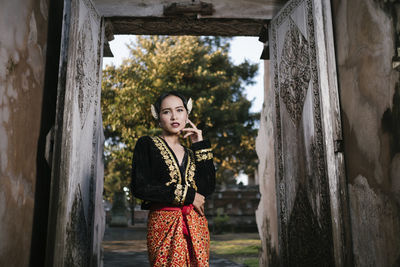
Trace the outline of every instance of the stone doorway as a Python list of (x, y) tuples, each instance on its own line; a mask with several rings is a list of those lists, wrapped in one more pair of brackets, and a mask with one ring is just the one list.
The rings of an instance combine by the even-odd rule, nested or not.
[[(212, 6), (196, 1), (185, 3), (169, 4), (165, 1), (153, 1), (149, 5), (133, 1), (122, 1), (118, 2), (102, 0), (93, 3), (88, 0), (65, 1), (64, 12), (63, 41), (59, 83), (59, 91), (53, 162), (53, 177), (50, 202), (55, 204), (50, 206), (47, 260), (48, 265), (62, 265), (70, 259), (72, 264), (85, 266), (89, 263), (97, 266), (99, 233), (95, 231), (99, 201), (99, 184), (94, 180), (101, 171), (101, 163), (98, 155), (102, 148), (96, 145), (101, 142), (102, 136), (98, 127), (102, 123), (98, 107), (100, 73), (99, 68), (104, 47), (104, 53), (108, 53), (106, 42), (116, 33), (143, 34), (180, 34), (233, 36), (238, 35), (260, 35), (262, 41), (268, 42), (267, 26), (285, 1), (269, 1), (265, 3), (257, 1), (248, 1), (248, 7), (242, 13), (234, 12), (245, 4), (239, 1), (221, 1)], [(338, 109), (332, 108), (338, 105), (335, 95), (337, 88), (333, 87), (332, 91), (322, 91), (324, 98), (315, 98), (322, 103), (318, 108), (322, 113), (321, 118), (324, 124), (321, 130), (324, 138), (318, 140), (318, 145), (324, 147), (328, 154), (324, 154), (318, 164), (325, 165), (327, 160), (340, 170), (337, 160), (343, 160), (340, 148), (340, 140), (331, 129), (340, 118)], [(332, 64), (333, 43), (327, 42), (330, 32), (330, 7), (323, 1), (299, 1), (291, 0), (281, 12), (289, 14), (300, 5), (305, 5), (313, 12), (311, 17), (319, 31), (317, 49), (327, 50), (317, 50), (320, 66)], [(323, 218), (327, 221), (342, 221), (343, 217), (339, 208), (343, 200), (338, 192), (341, 186), (340, 175), (330, 168), (325, 170), (329, 174), (324, 184), (328, 187), (324, 198), (330, 202), (323, 207), (329, 207)], [(345, 256), (348, 249), (342, 239), (345, 223), (337, 228), (332, 227), (332, 238), (330, 254), (336, 267), (345, 265)], [(288, 212), (281, 204), (297, 196), (296, 192), (285, 194), (280, 183), (272, 198), (279, 197), (278, 215), (280, 227), (288, 222), (286, 217), (279, 217)], [(282, 161), (280, 144), (286, 144), (273, 133), (276, 155), (267, 159), (275, 162), (273, 180), (276, 174), (283, 178), (280, 165)], [(326, 90), (325, 83), (334, 85), (336, 76), (322, 67), (321, 88)], [(271, 245), (278, 251), (278, 243), (273, 244), (266, 236), (263, 253), (267, 258), (272, 256)], [(272, 102), (269, 110), (273, 113), (280, 112), (278, 95)], [(279, 251), (291, 251), (287, 247), (288, 239), (280, 239)], [(260, 216), (260, 228), (268, 235), (270, 230), (264, 227), (266, 212)], [(80, 146), (84, 143), (93, 144), (87, 148), (88, 154), (80, 153)], [(295, 32), (292, 43), (306, 43)], [(280, 131), (279, 122), (280, 114), (274, 122), (274, 132)], [(269, 49), (266, 45), (264, 58), (268, 57)], [(294, 121), (298, 121), (299, 113), (294, 113)], [(278, 42), (271, 42), (271, 46), (284, 44)], [(79, 169), (71, 163), (81, 163)], [(284, 31), (276, 36), (284, 36)], [(299, 109), (294, 105), (294, 111)], [(284, 236), (279, 231), (279, 237)], [(280, 261), (277, 255), (275, 260)], [(307, 193), (302, 191), (304, 197)]]

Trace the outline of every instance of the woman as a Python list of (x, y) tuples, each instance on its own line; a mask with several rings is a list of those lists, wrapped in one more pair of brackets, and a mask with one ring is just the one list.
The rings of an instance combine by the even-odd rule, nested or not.
[[(150, 209), (148, 223), (147, 243), (150, 262), (152, 266), (209, 266), (209, 245), (210, 241), (207, 221), (204, 215), (204, 207), (205, 197), (211, 194), (215, 187), (215, 171), (213, 163), (213, 157), (209, 141), (203, 139), (202, 133), (188, 118), (192, 106), (191, 99), (187, 102), (184, 96), (177, 92), (163, 93), (151, 108), (153, 116), (157, 119), (162, 130), (161, 135), (152, 137), (148, 136), (141, 137), (137, 142), (135, 147), (132, 168), (132, 191), (134, 196), (143, 200), (142, 209)], [(192, 144), (190, 149), (180, 144), (179, 138), (182, 133), (184, 138), (190, 137)], [(184, 128), (188, 122), (192, 127)]]

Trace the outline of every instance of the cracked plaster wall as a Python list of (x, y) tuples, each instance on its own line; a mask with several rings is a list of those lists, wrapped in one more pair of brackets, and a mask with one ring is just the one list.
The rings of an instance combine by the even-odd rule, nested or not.
[(332, 0), (338, 76), (342, 114), (347, 180), (352, 232), (354, 260), (355, 266), (400, 266), (400, 172), (399, 129), (400, 119), (399, 115), (400, 103), (399, 99), (400, 89), (396, 85), (399, 81), (399, 73), (392, 69), (392, 61), (395, 51), (395, 28), (397, 23), (394, 6), (390, 1), (366, 0)]
[(18, 1), (2, 1), (0, 13), (0, 160), (0, 266), (28, 266), (31, 240), (36, 172), (36, 157), (40, 123), (42, 97), (44, 78), (47, 31), (48, 7), (48, 0), (35, 1), (31, 0), (20, 0)]

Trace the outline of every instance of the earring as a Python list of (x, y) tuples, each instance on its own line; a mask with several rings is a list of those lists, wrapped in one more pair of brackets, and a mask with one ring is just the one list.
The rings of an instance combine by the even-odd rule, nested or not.
[(152, 103), (151, 108), (151, 113), (153, 117), (157, 120), (158, 119), (158, 115), (154, 105)]
[(187, 103), (187, 107), (188, 113), (189, 115), (192, 109), (193, 105), (193, 103), (192, 98), (190, 98)]

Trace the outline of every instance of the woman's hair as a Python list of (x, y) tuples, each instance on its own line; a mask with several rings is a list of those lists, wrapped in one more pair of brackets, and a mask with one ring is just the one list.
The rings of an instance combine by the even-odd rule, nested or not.
[(172, 95), (180, 98), (181, 99), (186, 110), (187, 112), (188, 110), (187, 105), (187, 101), (185, 97), (180, 93), (176, 91), (168, 91), (170, 92), (165, 92), (160, 95), (157, 99), (154, 105), (154, 106), (156, 110), (157, 114), (160, 114), (161, 105), (163, 100), (167, 97)]

